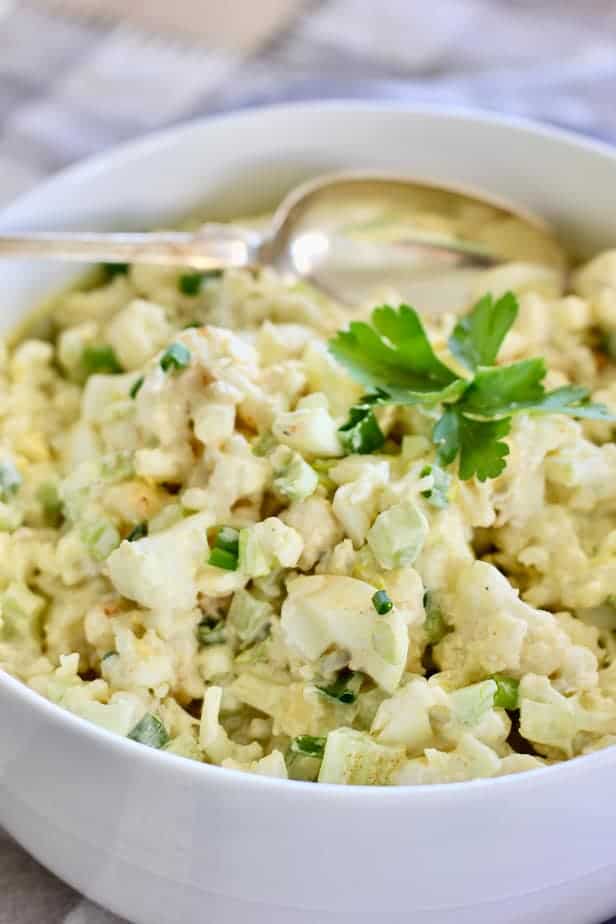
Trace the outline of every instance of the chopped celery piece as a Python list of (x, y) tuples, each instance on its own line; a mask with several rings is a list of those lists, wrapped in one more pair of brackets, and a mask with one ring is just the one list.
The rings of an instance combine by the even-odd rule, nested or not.
[(494, 707), (501, 708), (511, 711), (515, 710), (519, 708), (519, 681), (514, 678), (502, 675), (492, 675), (491, 679), (496, 683), (496, 690), (494, 694)]
[(168, 733), (164, 725), (158, 717), (150, 713), (146, 713), (143, 717), (128, 734), (128, 738), (144, 745), (158, 749), (164, 747), (170, 740)]

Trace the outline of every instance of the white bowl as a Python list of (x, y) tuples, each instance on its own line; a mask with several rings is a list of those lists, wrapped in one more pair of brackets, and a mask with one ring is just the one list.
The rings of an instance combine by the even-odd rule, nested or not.
[[(155, 751), (107, 733), (57, 708), (4, 674), (0, 678), (0, 821), (41, 862), (94, 900), (140, 924), (340, 924), (344, 922), (439, 924), (550, 924), (591, 924), (616, 911), (616, 747), (554, 767), (488, 781), (392, 789), (348, 788), (272, 780), (214, 768)], [(588, 254), (611, 244), (616, 236), (616, 154), (607, 148), (558, 132), (490, 116), (422, 108), (337, 103), (298, 105), (241, 113), (188, 125), (99, 157), (47, 182), (0, 215), (0, 229), (146, 227), (210, 203), (221, 218), (271, 205), (291, 184), (313, 173), (348, 166), (388, 168), (447, 181), (480, 186), (541, 212)], [(14, 263), (2, 265), (2, 324), (9, 328), (37, 301), (72, 275), (56, 265)]]

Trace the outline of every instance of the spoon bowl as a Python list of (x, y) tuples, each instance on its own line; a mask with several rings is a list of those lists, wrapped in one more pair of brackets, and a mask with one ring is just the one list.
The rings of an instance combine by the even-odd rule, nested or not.
[(563, 252), (545, 221), (511, 204), (479, 192), (379, 173), (349, 171), (317, 177), (293, 189), (276, 209), (270, 227), (264, 233), (233, 225), (208, 223), (191, 232), (106, 233), (64, 232), (29, 232), (0, 236), (0, 257), (38, 257), (84, 262), (139, 262), (203, 270), (266, 266), (309, 282), (342, 304), (353, 306), (374, 298), (393, 296), (419, 305), (423, 313), (432, 314), (460, 310), (469, 302), (481, 272), (511, 261), (540, 264), (561, 271), (566, 263)]

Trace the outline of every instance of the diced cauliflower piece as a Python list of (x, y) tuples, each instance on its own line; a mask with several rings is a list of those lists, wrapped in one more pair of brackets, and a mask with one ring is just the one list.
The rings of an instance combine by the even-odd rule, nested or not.
[(405, 749), (386, 746), (377, 743), (367, 734), (344, 727), (331, 732), (327, 737), (324, 754), (318, 778), (319, 783), (329, 783), (353, 785), (389, 785), (406, 761)]
[(596, 298), (606, 290), (616, 290), (616, 250), (608, 250), (601, 253), (584, 265), (573, 274), (572, 280), (574, 291), (583, 298), (592, 299)]
[(382, 489), (389, 479), (389, 465), (386, 461), (368, 464), (360, 461), (361, 457), (349, 457), (331, 469), (330, 476), (334, 482), (340, 485), (336, 490), (333, 501), (333, 509), (346, 534), (352, 539), (356, 549), (364, 543), (371, 525), (378, 512)]
[(267, 575), (278, 567), (295, 567), (303, 550), (303, 541), (299, 533), (276, 517), (270, 517), (265, 520), (240, 530), (239, 543), (239, 571), (247, 577), (254, 578)]
[(219, 716), (223, 691), (221, 687), (213, 686), (206, 689), (203, 700), (199, 736), (199, 743), (201, 748), (212, 762), (220, 765), (226, 758), (242, 762), (249, 762), (260, 759), (263, 754), (261, 746), (256, 742), (246, 745), (240, 745), (232, 741), (220, 722)]
[(431, 748), (426, 750), (425, 756), (407, 761), (395, 775), (393, 782), (397, 785), (429, 784), (461, 781), (498, 775), (501, 765), (501, 759), (492, 749), (478, 740), (471, 733), (465, 733), (454, 750), (446, 752)]
[(165, 310), (161, 305), (142, 299), (134, 299), (116, 314), (107, 326), (106, 339), (113, 348), (123, 368), (127, 370), (134, 370), (140, 368), (158, 352), (170, 339), (172, 331), (167, 319)]
[(315, 470), (304, 460), (300, 454), (285, 446), (278, 446), (269, 457), (273, 472), (273, 487), (282, 496), (292, 501), (302, 501), (314, 494), (319, 482), (318, 476)]
[(540, 751), (551, 757), (554, 749), (559, 757), (571, 757), (582, 752), (589, 742), (604, 735), (616, 735), (616, 703), (597, 691), (583, 692), (567, 698), (554, 688), (547, 677), (531, 674), (522, 677), (519, 690), (520, 704), (520, 733)]
[(321, 497), (312, 497), (305, 500), (296, 502), (281, 514), (281, 520), (289, 526), (296, 530), (303, 540), (303, 548), (302, 553), (297, 563), (298, 568), (303, 571), (311, 571), (319, 560), (337, 544), (343, 537), (343, 532), (339, 523), (333, 513), (331, 504), (325, 499)]
[(323, 457), (338, 457), (344, 454), (338, 431), (338, 426), (328, 409), (326, 400), (320, 404), (313, 400), (321, 396), (312, 395), (299, 401), (295, 411), (278, 414), (273, 422), (272, 431), (274, 436), (283, 444), (296, 450), (308, 458)]
[(288, 779), (288, 772), (283, 754), (279, 750), (275, 750), (266, 756), (255, 761), (244, 762), (228, 758), (222, 761), (221, 766), (230, 769), (234, 769), (263, 776), (267, 776), (282, 779)]
[(429, 685), (423, 677), (413, 677), (390, 698), (386, 700), (379, 706), (371, 728), (371, 735), (382, 744), (405, 747), (410, 756), (420, 756), (426, 747), (433, 746), (435, 742), (431, 719), (431, 711), (436, 708), (448, 709), (448, 697), (444, 690), (435, 685)]
[[(230, 690), (240, 701), (273, 718), (273, 735), (281, 734), (293, 737), (303, 734), (321, 735), (336, 727), (340, 721), (340, 710), (346, 710), (344, 715), (351, 719), (354, 714), (353, 706), (337, 707), (328, 701), (314, 690), (302, 683), (294, 682), (280, 682), (260, 676), (248, 670), (242, 672), (231, 685)], [(347, 715), (350, 708), (352, 715)]]
[(208, 548), (206, 530), (214, 524), (209, 514), (197, 514), (183, 520), (175, 526), (151, 536), (132, 542), (124, 541), (110, 556), (107, 563), (110, 578), (115, 588), (124, 596), (150, 609), (165, 608), (174, 611), (188, 610), (195, 605), (197, 590), (195, 579), (198, 566), (204, 559)]

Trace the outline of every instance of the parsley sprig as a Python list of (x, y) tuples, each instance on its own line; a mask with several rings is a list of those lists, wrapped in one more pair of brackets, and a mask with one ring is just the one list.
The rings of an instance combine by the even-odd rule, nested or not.
[[(378, 429), (374, 408), (380, 405), (413, 405), (441, 411), (432, 432), (439, 464), (448, 466), (458, 457), (459, 475), (464, 481), (475, 476), (481, 481), (499, 476), (504, 469), (509, 449), (504, 439), (510, 431), (512, 415), (519, 413), (547, 414), (553, 413), (614, 423), (616, 419), (604, 405), (590, 402), (588, 389), (580, 386), (565, 386), (548, 393), (542, 383), (548, 371), (542, 357), (495, 366), (499, 350), (518, 313), (518, 301), (510, 291), (496, 301), (489, 293), (476, 304), (469, 314), (459, 320), (448, 341), (449, 352), (466, 371), (461, 376), (436, 356), (417, 312), (405, 304), (398, 309), (383, 305), (372, 312), (371, 323), (352, 322), (347, 330), (338, 332), (328, 345), (332, 354), (368, 392), (350, 411), (349, 419), (340, 430), (346, 444), (352, 451), (369, 452), (379, 448)], [(361, 439), (365, 432), (371, 433), (371, 439)]]

